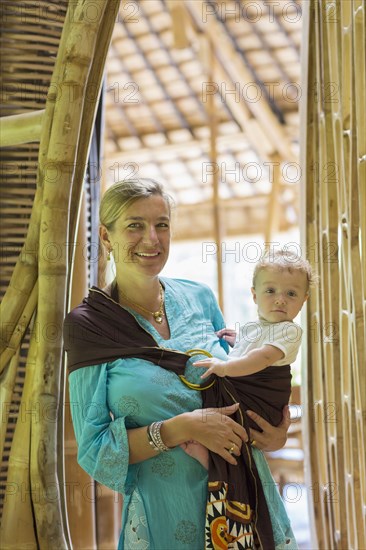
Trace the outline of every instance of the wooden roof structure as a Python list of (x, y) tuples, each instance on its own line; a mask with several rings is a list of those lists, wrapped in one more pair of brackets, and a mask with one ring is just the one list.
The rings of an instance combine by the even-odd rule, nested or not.
[(267, 239), (277, 227), (284, 230), (299, 223), (299, 187), (301, 172), (298, 162), (299, 122), (298, 104), (301, 97), (300, 72), (301, 4), (297, 1), (283, 3), (229, 1), (225, 2), (147, 0), (139, 2), (122, 2), (115, 26), (106, 64), (107, 79), (105, 123), (106, 127), (104, 183), (108, 185), (120, 179), (137, 175), (152, 177), (164, 182), (176, 201), (180, 214), (175, 239), (211, 238), (214, 232), (212, 211), (215, 201), (213, 178), (217, 179), (217, 201), (225, 236), (264, 231)]

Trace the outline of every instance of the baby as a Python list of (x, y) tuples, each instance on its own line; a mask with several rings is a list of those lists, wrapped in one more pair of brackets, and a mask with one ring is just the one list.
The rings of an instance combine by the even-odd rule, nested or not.
[[(193, 365), (208, 370), (201, 376), (202, 380), (213, 374), (222, 377), (238, 377), (251, 375), (269, 367), (288, 365), (295, 361), (301, 342), (302, 328), (292, 321), (298, 314), (309, 295), (309, 288), (313, 280), (312, 270), (308, 261), (304, 260), (292, 253), (282, 250), (272, 254), (266, 253), (257, 264), (254, 271), (251, 291), (258, 310), (258, 321), (246, 324), (245, 336), (235, 344), (236, 332), (230, 329), (223, 329), (217, 332), (218, 338), (224, 338), (233, 348), (226, 361), (215, 358), (209, 358), (197, 361)], [(186, 452), (198, 460), (206, 467), (208, 462), (206, 449), (194, 442), (188, 442), (183, 447)], [(256, 411), (261, 414), (260, 410)]]

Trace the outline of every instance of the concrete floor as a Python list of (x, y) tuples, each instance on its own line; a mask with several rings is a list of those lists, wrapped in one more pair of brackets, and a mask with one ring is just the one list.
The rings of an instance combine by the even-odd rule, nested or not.
[(285, 486), (283, 492), (283, 497), (287, 511), (291, 521), (292, 526), (299, 549), (300, 550), (318, 550), (312, 547), (311, 542), (308, 507), (307, 502), (307, 493), (305, 485), (296, 483), (292, 483)]

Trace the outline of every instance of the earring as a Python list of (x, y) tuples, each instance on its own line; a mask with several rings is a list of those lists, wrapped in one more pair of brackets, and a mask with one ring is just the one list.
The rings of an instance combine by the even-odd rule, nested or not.
[(108, 263), (111, 259), (111, 254), (112, 250), (108, 250), (107, 259)]

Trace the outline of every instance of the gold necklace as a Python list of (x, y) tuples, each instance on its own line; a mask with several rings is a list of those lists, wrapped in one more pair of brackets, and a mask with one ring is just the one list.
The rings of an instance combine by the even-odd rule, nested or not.
[(161, 284), (162, 283), (159, 283), (160, 289), (160, 306), (158, 311), (154, 312), (148, 310), (136, 303), (131, 300), (119, 289), (119, 291), (122, 295), (126, 301), (148, 314), (152, 315), (157, 323), (161, 324), (165, 315), (164, 312), (164, 301), (163, 288)]

